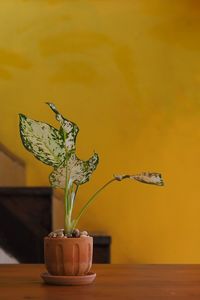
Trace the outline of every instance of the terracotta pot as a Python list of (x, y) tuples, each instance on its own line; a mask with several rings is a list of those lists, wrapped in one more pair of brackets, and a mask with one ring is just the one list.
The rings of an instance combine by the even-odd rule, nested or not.
[(58, 237), (54, 238), (44, 237), (44, 254), (46, 267), (49, 274), (54, 275), (66, 276), (69, 275), (86, 275), (90, 270), (92, 265), (93, 247), (93, 237), (67, 238), (60, 238)]

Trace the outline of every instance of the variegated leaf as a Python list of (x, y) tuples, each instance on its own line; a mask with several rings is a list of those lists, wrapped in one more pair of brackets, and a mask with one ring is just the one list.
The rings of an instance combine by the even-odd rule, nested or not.
[(76, 146), (76, 137), (78, 133), (79, 129), (77, 125), (74, 123), (64, 118), (58, 111), (55, 105), (52, 103), (47, 102), (47, 103), (52, 110), (56, 115), (56, 119), (58, 120), (61, 125), (62, 130), (64, 131), (65, 139), (65, 144), (66, 148), (69, 153), (74, 152), (75, 152)]
[(23, 144), (28, 151), (32, 152), (35, 157), (39, 160), (48, 165), (55, 167), (57, 167), (61, 165), (65, 159), (65, 151), (64, 142), (58, 130), (51, 126), (45, 123), (33, 120), (29, 118), (22, 114), (20, 114), (20, 133)]
[(133, 179), (143, 183), (150, 184), (158, 185), (159, 186), (163, 186), (164, 184), (162, 177), (163, 176), (159, 173), (156, 173), (144, 172), (139, 174), (133, 175), (114, 175), (115, 179), (119, 181), (120, 181), (127, 178)]
[(160, 186), (163, 186), (164, 184), (162, 177), (163, 176), (159, 173), (154, 173), (144, 172), (144, 173), (133, 175), (130, 176), (130, 178), (134, 179), (143, 183), (152, 184)]
[(61, 188), (65, 188), (66, 180), (66, 170), (67, 168), (67, 175), (70, 179), (73, 182), (78, 185), (82, 184), (88, 181), (91, 175), (96, 168), (99, 161), (99, 156), (95, 153), (89, 160), (85, 161), (83, 161), (77, 158), (75, 154), (72, 154), (69, 159), (67, 163), (67, 167), (66, 167), (66, 163), (55, 170), (51, 173), (49, 178), (50, 182), (53, 187)]

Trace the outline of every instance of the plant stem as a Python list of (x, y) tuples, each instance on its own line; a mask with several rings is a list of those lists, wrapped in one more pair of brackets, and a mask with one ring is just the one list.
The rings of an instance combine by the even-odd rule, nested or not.
[(65, 188), (64, 203), (64, 210), (65, 214), (64, 219), (64, 231), (67, 232), (68, 228), (67, 229), (68, 225), (68, 185), (67, 170), (67, 166), (66, 169), (66, 173)]
[[(65, 187), (65, 191), (64, 202), (65, 200), (64, 207), (65, 211), (64, 222), (64, 229), (65, 233), (70, 233), (71, 223), (71, 210), (70, 199), (71, 195), (70, 191), (69, 182), (70, 177), (68, 173), (68, 162), (69, 156), (67, 150), (68, 149), (65, 149), (66, 155), (66, 170)], [(66, 132), (63, 132), (64, 136), (64, 140), (66, 143), (66, 136), (67, 138)]]
[(78, 191), (79, 185), (76, 185), (75, 192), (74, 200), (75, 202), (77, 191)]
[(91, 196), (87, 202), (82, 208), (79, 213), (77, 218), (76, 218), (74, 222), (72, 230), (73, 229), (74, 229), (78, 223), (82, 215), (84, 214), (88, 207), (93, 201), (96, 196), (105, 188), (110, 184), (116, 180), (118, 179), (114, 178), (110, 180), (99, 189)]

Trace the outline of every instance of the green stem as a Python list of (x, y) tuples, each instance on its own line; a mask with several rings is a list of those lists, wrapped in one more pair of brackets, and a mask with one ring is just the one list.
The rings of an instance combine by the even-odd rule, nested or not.
[(64, 204), (64, 213), (65, 211), (64, 220), (64, 231), (67, 232), (67, 214), (68, 216), (67, 211), (67, 190), (65, 186)]
[(79, 213), (77, 218), (75, 220), (73, 225), (73, 229), (75, 228), (79, 221), (82, 215), (84, 214), (88, 207), (93, 201), (96, 196), (105, 188), (110, 184), (116, 180), (116, 178), (114, 178), (110, 180), (99, 189), (91, 196), (87, 202), (82, 208)]
[(79, 185), (76, 185), (75, 192), (74, 200), (75, 202), (77, 191), (78, 191)]
[[(67, 170), (66, 171), (65, 186), (64, 204), (65, 215), (64, 219), (65, 217), (64, 222), (64, 231), (67, 232), (68, 228), (68, 181), (67, 174)], [(67, 167), (65, 168), (67, 169)]]
[[(69, 159), (68, 153), (66, 148), (66, 170), (65, 187), (65, 195), (64, 197), (65, 201), (65, 205), (64, 210), (65, 208), (64, 225), (64, 230), (67, 234), (68, 233), (70, 232), (71, 222), (71, 212), (70, 199), (71, 195), (70, 190), (68, 187), (69, 179), (70, 177), (68, 173), (68, 157)], [(66, 132), (63, 132), (64, 136), (64, 141), (66, 141)]]

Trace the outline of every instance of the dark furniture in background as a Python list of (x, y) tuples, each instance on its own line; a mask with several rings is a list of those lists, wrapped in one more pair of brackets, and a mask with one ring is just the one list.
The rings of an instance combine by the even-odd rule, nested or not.
[(43, 262), (43, 237), (51, 231), (52, 216), (51, 212), (52, 204), (52, 190), (49, 188), (12, 188), (0, 188), (0, 247), (13, 256), (21, 263), (36, 263)]
[[(43, 237), (52, 231), (52, 202), (53, 192), (51, 188), (45, 187), (14, 187), (16, 188), (9, 187), (4, 188), (0, 188), (0, 247), (4, 249), (4, 251), (12, 255), (21, 263), (42, 263), (44, 259), (43, 256)], [(94, 235), (94, 253), (93, 257), (94, 263), (110, 263), (110, 257), (111, 237), (103, 235)]]
[(100, 234), (92, 234), (92, 233), (89, 235), (93, 236), (94, 251), (93, 256), (93, 262), (96, 263), (110, 263), (111, 261), (111, 236)]

